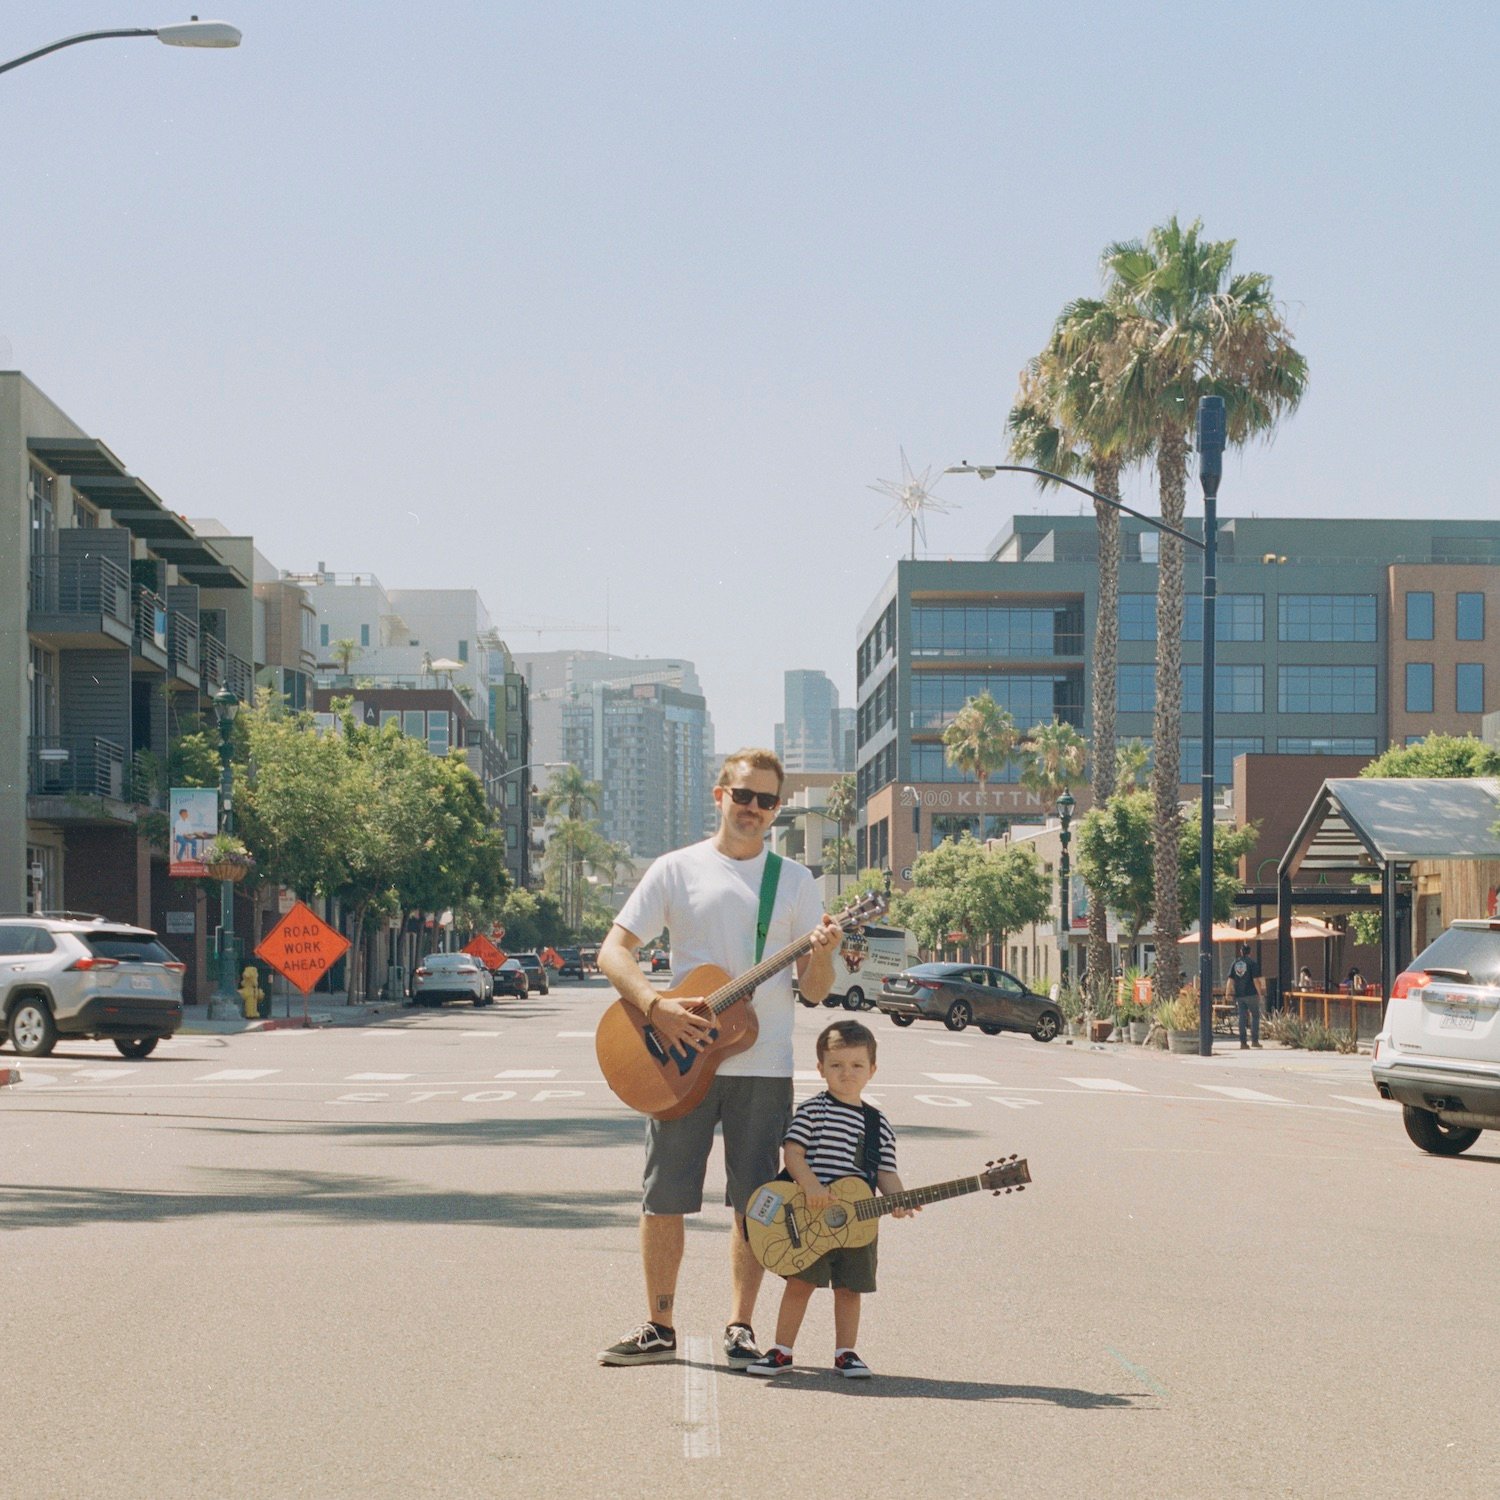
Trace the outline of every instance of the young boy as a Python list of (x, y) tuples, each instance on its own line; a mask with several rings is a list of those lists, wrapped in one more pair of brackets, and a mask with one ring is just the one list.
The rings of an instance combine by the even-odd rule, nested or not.
[[(865, 1117), (861, 1094), (876, 1071), (876, 1040), (871, 1030), (856, 1020), (831, 1023), (817, 1038), (817, 1068), (827, 1085), (826, 1091), (805, 1102), (796, 1112), (782, 1145), (787, 1172), (804, 1191), (808, 1209), (818, 1211), (834, 1201), (825, 1186), (842, 1177), (864, 1175)], [(750, 1375), (775, 1376), (793, 1369), (793, 1346), (814, 1289), (831, 1284), (834, 1290), (835, 1370), (847, 1378), (868, 1378), (871, 1372), (855, 1351), (862, 1294), (876, 1290), (877, 1241), (858, 1248), (831, 1251), (796, 1276), (787, 1278), (776, 1326), (776, 1344), (745, 1367)], [(874, 1186), (883, 1194), (903, 1191), (897, 1168), (894, 1132), (883, 1114), (875, 1110), (879, 1134), (879, 1168)], [(913, 1209), (892, 1210), (892, 1217), (908, 1217)]]

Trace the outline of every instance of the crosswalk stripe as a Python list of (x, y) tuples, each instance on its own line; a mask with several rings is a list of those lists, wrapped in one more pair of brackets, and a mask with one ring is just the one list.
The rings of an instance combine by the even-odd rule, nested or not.
[(77, 1078), (86, 1079), (113, 1080), (138, 1071), (135, 1067), (113, 1068), (100, 1068), (80, 1068), (72, 1075)]
[(1233, 1099), (1254, 1102), (1274, 1102), (1280, 1104), (1291, 1104), (1290, 1100), (1250, 1088), (1222, 1085), (1205, 1085), (1199, 1084), (1194, 1086)]
[(553, 1079), (559, 1077), (560, 1069), (514, 1069), (504, 1070), (494, 1076), (498, 1079)]
[(1083, 1089), (1097, 1091), (1141, 1093), (1145, 1091), (1136, 1086), (1119, 1080), (1095, 1077), (1075, 1077), (1062, 1080)]
[(943, 1038), (926, 1038), (930, 1045), (948, 1047), (966, 1048), (970, 1046), (969, 1042)]
[(995, 1080), (981, 1075), (966, 1073), (942, 1073), (928, 1072), (924, 1076), (936, 1083), (948, 1085), (966, 1085), (999, 1086)]
[(1333, 1099), (1367, 1108), (1385, 1111), (1399, 1110), (1402, 1106), (1397, 1101), (1378, 1098), (1333, 1095)]
[(199, 1076), (196, 1081), (251, 1081), (271, 1075), (281, 1070), (275, 1069), (225, 1069)]
[(346, 1076), (345, 1082), (391, 1082), (404, 1081), (414, 1076), (409, 1073), (364, 1072)]
[(498, 1030), (490, 1031), (467, 1031), (459, 1033), (461, 1038), (496, 1038), (506, 1034)]

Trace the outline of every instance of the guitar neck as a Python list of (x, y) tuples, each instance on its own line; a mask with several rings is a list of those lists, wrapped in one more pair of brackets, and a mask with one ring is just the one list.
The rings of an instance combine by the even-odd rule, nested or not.
[(864, 1200), (855, 1205), (855, 1215), (861, 1219), (871, 1219), (902, 1209), (920, 1206), (980, 1191), (983, 1185), (978, 1175)]
[(716, 1015), (734, 1004), (750, 996), (760, 984), (793, 963), (811, 949), (811, 934), (799, 939), (773, 954), (730, 983), (711, 993), (704, 1002)]

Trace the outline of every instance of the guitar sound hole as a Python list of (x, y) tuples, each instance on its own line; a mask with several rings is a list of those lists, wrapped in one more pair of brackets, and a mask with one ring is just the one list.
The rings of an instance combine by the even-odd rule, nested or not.
[(843, 1206), (835, 1204), (826, 1209), (824, 1215), (825, 1222), (830, 1229), (840, 1229), (844, 1227), (847, 1221), (847, 1212)]

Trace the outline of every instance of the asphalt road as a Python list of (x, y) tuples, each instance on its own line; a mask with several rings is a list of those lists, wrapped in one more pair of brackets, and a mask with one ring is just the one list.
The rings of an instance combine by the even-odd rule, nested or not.
[[(728, 1214), (717, 1208), (693, 1223), (679, 1301), (680, 1363), (636, 1369), (600, 1369), (594, 1355), (641, 1317), (636, 1240), (641, 1124), (609, 1095), (593, 1063), (592, 1026), (607, 991), (599, 979), (485, 1010), (403, 1011), (368, 1027), (179, 1038), (138, 1063), (101, 1044), (65, 1044), (0, 1095), (3, 1275), (0, 1495), (53, 1497), (566, 1495), (620, 1490), (672, 1495), (1349, 1496), (1416, 1489), (1453, 1498), (1500, 1493), (1500, 1451), (1487, 1398), (1500, 1325), (1484, 1270), (1500, 1237), (1500, 1138), (1453, 1162), (1422, 1156), (1369, 1086), (1367, 1059), (1232, 1050), (1210, 1060), (872, 1022), (881, 1048), (873, 1095), (895, 1122), (908, 1186), (971, 1174), (1002, 1153), (1027, 1157), (1035, 1183), (1021, 1196), (968, 1196), (882, 1228), (881, 1292), (868, 1299), (860, 1348), (878, 1378), (855, 1384), (831, 1375), (831, 1303), (815, 1298), (790, 1377), (759, 1383), (721, 1366)], [(799, 1057), (809, 1068), (822, 1010), (799, 1015)], [(756, 1323), (769, 1337), (779, 1287), (769, 1279)]]

